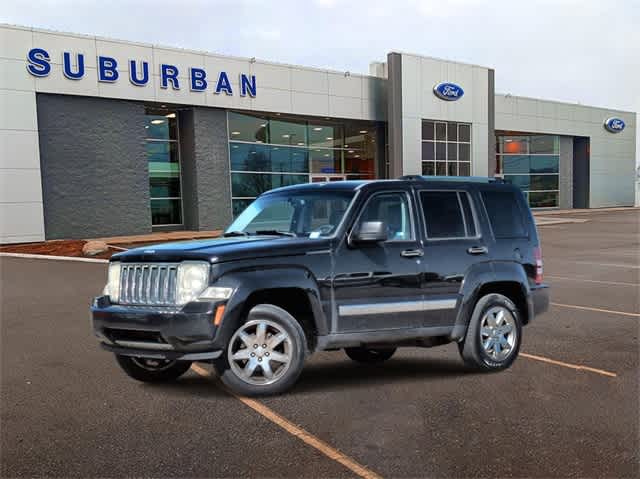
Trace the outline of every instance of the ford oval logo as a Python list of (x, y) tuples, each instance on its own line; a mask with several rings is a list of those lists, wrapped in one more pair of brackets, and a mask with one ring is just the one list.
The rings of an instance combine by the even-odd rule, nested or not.
[(459, 86), (453, 83), (444, 82), (438, 84), (434, 86), (434, 94), (438, 97), (443, 100), (450, 101), (455, 101), (460, 99), (464, 94), (464, 90)]
[(605, 120), (604, 125), (609, 132), (616, 133), (623, 131), (626, 125), (622, 119), (614, 117), (612, 117)]

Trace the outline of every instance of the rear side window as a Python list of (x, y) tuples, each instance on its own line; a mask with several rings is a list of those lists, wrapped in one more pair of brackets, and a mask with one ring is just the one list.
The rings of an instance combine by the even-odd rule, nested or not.
[(483, 199), (495, 238), (520, 238), (527, 237), (523, 212), (518, 203), (518, 199), (515, 192), (505, 191), (484, 191), (482, 194)]
[(465, 192), (449, 191), (421, 191), (420, 195), (427, 233), (428, 239), (461, 238), (476, 236), (476, 229), (473, 215), (468, 196)]

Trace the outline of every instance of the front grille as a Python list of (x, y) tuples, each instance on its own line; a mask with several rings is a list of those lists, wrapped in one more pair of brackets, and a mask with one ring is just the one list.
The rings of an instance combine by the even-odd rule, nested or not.
[(176, 304), (177, 264), (128, 264), (124, 263), (121, 268), (121, 279), (120, 304), (143, 305), (171, 305)]

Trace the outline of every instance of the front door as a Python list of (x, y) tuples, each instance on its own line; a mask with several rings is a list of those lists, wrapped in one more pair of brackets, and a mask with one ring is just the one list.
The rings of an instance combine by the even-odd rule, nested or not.
[(423, 232), (426, 233), (424, 244), (424, 255), (421, 262), (422, 286), (424, 297), (424, 315), (414, 327), (440, 327), (454, 325), (460, 291), (465, 276), (471, 267), (476, 263), (488, 260), (488, 246), (480, 232), (476, 205), (468, 192), (451, 190), (418, 190)]
[(337, 323), (334, 327), (334, 332), (349, 332), (404, 328), (421, 315), (422, 293), (420, 288), (418, 263), (422, 253), (416, 234), (416, 223), (413, 211), (412, 199), (408, 191), (385, 191), (372, 194), (362, 207), (352, 227), (351, 232), (364, 221), (383, 221), (387, 228), (387, 241), (371, 245), (351, 246), (345, 240), (337, 252), (333, 279), (334, 297), (337, 310)]

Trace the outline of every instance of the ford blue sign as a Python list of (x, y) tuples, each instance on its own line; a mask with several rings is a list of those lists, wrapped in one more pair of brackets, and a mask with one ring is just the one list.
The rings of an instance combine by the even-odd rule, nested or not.
[(437, 84), (434, 88), (434, 94), (438, 97), (443, 100), (450, 101), (455, 101), (460, 99), (464, 94), (464, 90), (459, 86), (453, 83), (444, 82)]
[(612, 133), (618, 133), (624, 130), (626, 124), (621, 118), (612, 117), (605, 120), (604, 125), (607, 130)]

